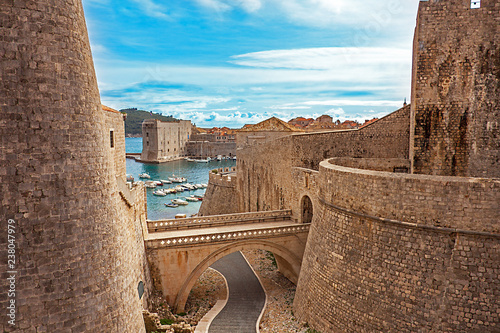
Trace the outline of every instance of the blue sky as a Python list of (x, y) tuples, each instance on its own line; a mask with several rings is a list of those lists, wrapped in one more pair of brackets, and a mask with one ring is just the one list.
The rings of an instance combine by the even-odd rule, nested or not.
[(328, 114), (338, 120), (353, 119), (360, 121), (385, 115), (399, 108), (405, 97), (409, 100), (410, 92), (412, 43), (418, 0), (169, 0), (83, 0), (96, 71), (103, 104), (118, 109), (134, 107), (190, 120), (200, 127), (227, 126), (237, 128), (275, 116), (287, 121), (297, 116), (312, 117)]

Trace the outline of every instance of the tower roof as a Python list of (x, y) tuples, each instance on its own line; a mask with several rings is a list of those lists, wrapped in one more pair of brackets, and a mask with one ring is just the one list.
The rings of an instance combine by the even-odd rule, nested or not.
[(273, 117), (254, 125), (247, 126), (237, 131), (240, 132), (248, 132), (263, 131), (286, 132), (303, 132), (303, 130), (297, 128), (275, 117)]

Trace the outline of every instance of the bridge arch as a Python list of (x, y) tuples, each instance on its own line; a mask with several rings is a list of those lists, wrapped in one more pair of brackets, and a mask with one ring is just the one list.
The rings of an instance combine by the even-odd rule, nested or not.
[(239, 241), (220, 248), (213, 252), (197, 265), (186, 279), (176, 297), (174, 305), (174, 311), (179, 312), (183, 311), (190, 292), (195, 283), (204, 271), (211, 265), (227, 255), (237, 251), (253, 249), (267, 250), (273, 253), (277, 260), (279, 268), (284, 270), (283, 274), (293, 282), (296, 283), (300, 272), (301, 263), (301, 259), (290, 250), (284, 246), (264, 240), (252, 240), (248, 241)]

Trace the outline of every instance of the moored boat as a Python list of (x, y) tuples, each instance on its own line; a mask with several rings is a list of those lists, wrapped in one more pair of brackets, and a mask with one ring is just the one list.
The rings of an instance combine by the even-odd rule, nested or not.
[(141, 173), (143, 174), (139, 174), (139, 178), (144, 179), (151, 179), (151, 176), (147, 173)]
[(165, 206), (171, 208), (176, 208), (180, 205), (173, 203), (165, 203)]
[(166, 193), (164, 191), (160, 190), (155, 190), (157, 191), (153, 191), (153, 195), (158, 196), (166, 196)]
[(146, 181), (145, 183), (145, 187), (148, 188), (156, 188), (156, 186), (157, 186), (155, 182), (151, 181)]
[(172, 199), (171, 202), (178, 205), (188, 205), (188, 202), (184, 200), (180, 199)]

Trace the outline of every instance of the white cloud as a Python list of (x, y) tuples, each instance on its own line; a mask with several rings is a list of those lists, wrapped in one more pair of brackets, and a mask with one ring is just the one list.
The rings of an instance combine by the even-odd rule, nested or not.
[(235, 7), (239, 7), (246, 11), (246, 12), (251, 13), (258, 11), (262, 6), (261, 0), (195, 0), (198, 4), (204, 7), (219, 13), (228, 11), (234, 9)]
[(330, 47), (326, 48), (313, 48), (263, 51), (233, 56), (231, 62), (238, 65), (250, 67), (271, 68), (301, 69), (312, 70), (333, 70), (337, 71), (346, 70), (350, 70), (353, 68), (395, 65), (405, 65), (407, 66), (411, 64), (411, 50), (394, 48), (368, 47)]
[(196, 0), (197, 3), (202, 6), (207, 8), (218, 12), (222, 12), (227, 11), (231, 9), (231, 6), (230, 6), (223, 2), (218, 0)]
[(307, 109), (311, 109), (311, 107), (309, 106), (302, 106), (290, 104), (285, 104), (281, 105), (275, 105), (267, 107), (265, 108), (276, 110), (296, 110)]
[(260, 0), (237, 0), (236, 2), (246, 11), (250, 13), (258, 11), (262, 6), (262, 4)]
[(157, 4), (151, 0), (131, 0), (134, 2), (139, 5), (140, 9), (148, 16), (162, 19), (169, 19), (169, 16), (165, 13), (166, 9), (162, 6)]
[(300, 104), (312, 106), (373, 106), (371, 107), (378, 106), (385, 106), (394, 107), (401, 106), (402, 102), (400, 101), (377, 100), (373, 101), (369, 101), (360, 99), (352, 100), (342, 100), (329, 100), (311, 101), (307, 101)]
[(389, 26), (396, 21), (401, 20), (405, 12), (413, 11), (416, 7), (418, 0), (412, 0), (415, 6), (408, 6), (408, 0), (391, 0), (383, 1), (361, 0), (269, 0), (266, 1), (276, 7), (278, 11), (285, 15), (293, 22), (304, 25), (321, 27), (338, 24), (357, 26), (361, 30), (370, 29), (380, 30)]

